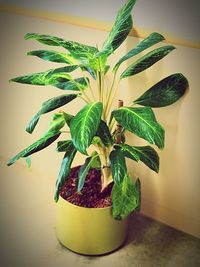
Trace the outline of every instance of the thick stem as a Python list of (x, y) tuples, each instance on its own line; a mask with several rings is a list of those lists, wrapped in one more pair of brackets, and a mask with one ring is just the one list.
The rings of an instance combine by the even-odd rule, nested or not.
[(99, 147), (100, 153), (100, 158), (102, 166), (101, 165), (102, 173), (101, 179), (102, 181), (102, 190), (100, 191), (104, 192), (103, 191), (112, 181), (111, 169), (110, 168), (109, 159), (110, 149), (105, 147), (101, 147), (100, 149)]

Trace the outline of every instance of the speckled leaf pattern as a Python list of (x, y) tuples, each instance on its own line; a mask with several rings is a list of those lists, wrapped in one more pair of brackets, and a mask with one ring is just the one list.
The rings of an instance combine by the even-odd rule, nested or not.
[(123, 152), (124, 156), (136, 161), (140, 161), (138, 160), (140, 159), (137, 153), (132, 146), (131, 146), (127, 144), (119, 144), (114, 146), (116, 147), (114, 148), (121, 148), (119, 149)]
[(112, 210), (112, 214), (114, 218), (120, 220), (126, 218), (133, 210), (137, 208), (138, 204), (138, 200), (137, 202), (138, 197), (137, 192), (135, 186), (133, 182), (128, 174), (126, 174), (123, 180), (120, 184), (115, 183), (112, 190), (112, 204), (113, 202)]
[(97, 131), (97, 136), (99, 136), (104, 145), (107, 147), (111, 146), (113, 144), (113, 140), (109, 129), (106, 123), (102, 120), (101, 121), (99, 127)]
[(8, 167), (9, 166), (16, 162), (18, 160), (23, 157), (24, 158), (45, 148), (55, 141), (60, 135), (62, 133), (58, 132), (47, 132), (44, 136), (34, 143), (23, 150), (7, 162)]
[(72, 138), (72, 140), (76, 149), (82, 153), (87, 155), (86, 149), (90, 146), (92, 140), (96, 133), (98, 129), (101, 118), (103, 107), (102, 103), (100, 102), (94, 102), (88, 104), (77, 113), (77, 114), (72, 120), (70, 124), (70, 130)]
[(133, 26), (131, 14), (132, 9), (135, 4), (136, 0), (128, 0), (118, 13), (114, 24), (110, 32), (108, 37), (105, 42), (104, 42), (102, 51), (97, 55), (101, 55), (104, 54), (109, 55), (112, 53), (121, 45), (128, 35)]
[(69, 174), (70, 173), (71, 165), (73, 161), (77, 151), (72, 142), (68, 142), (68, 144), (66, 147), (65, 154), (63, 158), (59, 173), (58, 178), (56, 182), (56, 186), (54, 196), (54, 200), (57, 202), (59, 198), (59, 190), (62, 185), (63, 185)]
[(155, 32), (153, 33), (152, 33), (138, 44), (138, 45), (131, 50), (124, 56), (118, 61), (114, 68), (115, 70), (118, 69), (121, 64), (122, 63), (127, 60), (134, 56), (135, 56), (148, 48), (166, 39), (160, 34)]
[(133, 133), (149, 142), (150, 144), (154, 144), (158, 146), (161, 150), (162, 149), (164, 148), (164, 130), (162, 126), (157, 122), (154, 114), (151, 108), (147, 107), (136, 108), (132, 107), (121, 107), (120, 109), (113, 111), (113, 115), (117, 122), (123, 127), (127, 130)]
[(64, 95), (52, 98), (48, 100), (43, 103), (41, 108), (40, 110), (34, 117), (30, 122), (27, 127), (26, 130), (28, 133), (32, 133), (39, 120), (40, 116), (44, 114), (54, 110), (60, 107), (65, 105), (75, 99), (78, 96), (75, 94), (71, 94), (67, 95)]
[(126, 175), (127, 171), (127, 169), (124, 155), (123, 154), (121, 151), (122, 150), (116, 149), (118, 150), (113, 150), (110, 154), (110, 163), (112, 175), (112, 177), (115, 183), (119, 184), (122, 183), (123, 180)]
[(36, 51), (31, 51), (26, 54), (29, 55), (36, 56), (44, 60), (54, 62), (60, 63), (64, 63), (72, 65), (76, 65), (77, 63), (75, 59), (69, 54), (64, 53), (51, 50), (34, 50)]
[(39, 85), (43, 86), (48, 85), (53, 85), (53, 84), (63, 80), (64, 78), (64, 81), (68, 81), (72, 79), (70, 75), (66, 74), (73, 71), (79, 67), (75, 65), (76, 66), (69, 66), (56, 69), (52, 69), (44, 72), (41, 72), (23, 76), (18, 77), (11, 79), (11, 81), (26, 84)]
[(164, 107), (173, 104), (183, 96), (189, 85), (187, 80), (182, 74), (178, 73), (169, 76), (160, 81), (148, 90), (140, 97), (136, 100), (135, 99), (134, 103), (145, 106), (156, 107)]
[(145, 70), (150, 67), (163, 58), (176, 48), (173, 46), (164, 46), (159, 48), (158, 48), (148, 53), (136, 61), (132, 64), (124, 71), (120, 77), (120, 79), (126, 78), (127, 77), (132, 76), (141, 72)]

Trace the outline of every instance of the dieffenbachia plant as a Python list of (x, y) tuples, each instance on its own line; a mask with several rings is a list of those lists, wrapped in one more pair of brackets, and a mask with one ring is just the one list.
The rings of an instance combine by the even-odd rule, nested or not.
[[(159, 157), (155, 149), (149, 144), (157, 146), (159, 149), (163, 149), (165, 132), (163, 128), (157, 121), (152, 108), (164, 107), (172, 104), (182, 97), (188, 86), (187, 79), (180, 73), (173, 74), (165, 78), (154, 85), (138, 98), (132, 102), (132, 106), (124, 106), (111, 110), (117, 94), (119, 82), (135, 75), (145, 70), (169, 54), (175, 47), (171, 45), (163, 45), (146, 53), (134, 61), (134, 57), (142, 52), (163, 41), (164, 37), (160, 34), (155, 32), (148, 36), (121, 58), (117, 60), (115, 65), (111, 68), (107, 63), (109, 58), (125, 40), (132, 28), (132, 17), (131, 13), (136, 0), (128, 0), (118, 13), (113, 26), (100, 51), (97, 47), (90, 46), (73, 41), (68, 41), (57, 37), (34, 33), (27, 33), (24, 39), (34, 39), (43, 44), (56, 47), (57, 46), (64, 48), (67, 52), (59, 52), (52, 50), (38, 50), (29, 52), (28, 55), (36, 56), (44, 60), (66, 64), (62, 67), (11, 79), (11, 81), (27, 84), (44, 86), (50, 85), (66, 92), (73, 91), (73, 93), (60, 95), (44, 102), (39, 110), (27, 126), (26, 131), (32, 133), (42, 115), (64, 106), (78, 98), (82, 99), (84, 105), (77, 114), (69, 114), (65, 111), (60, 111), (54, 114), (48, 130), (40, 139), (8, 161), (8, 165), (15, 163), (18, 159), (23, 158), (29, 159), (28, 156), (45, 148), (62, 136), (66, 138), (69, 133), (68, 139), (57, 141), (57, 152), (65, 152), (56, 184), (55, 195), (55, 202), (59, 197), (59, 190), (69, 175), (73, 161), (78, 152), (86, 156), (85, 162), (80, 169), (79, 174), (78, 193), (82, 190), (88, 172), (92, 167), (101, 168), (102, 178), (102, 191), (113, 181), (114, 183), (112, 191), (113, 213), (113, 218), (125, 218), (131, 211), (140, 209), (140, 182), (138, 178), (134, 183), (127, 170), (126, 157), (137, 162), (141, 161), (155, 172), (159, 172)], [(149, 145), (143, 146), (134, 146), (125, 142), (124, 131), (128, 131), (147, 141)], [(118, 71), (129, 58), (133, 61), (127, 68)], [(109, 85), (107, 78), (110, 72), (113, 79)], [(92, 154), (88, 155), (88, 147), (94, 147)], [(67, 134), (63, 129), (64, 125), (70, 128)], [(81, 73), (81, 77), (77, 77), (77, 73)], [(116, 123), (120, 126), (116, 131)]]

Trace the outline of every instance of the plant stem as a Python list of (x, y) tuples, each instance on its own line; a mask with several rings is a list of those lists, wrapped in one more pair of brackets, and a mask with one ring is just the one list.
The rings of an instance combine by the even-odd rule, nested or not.
[(116, 73), (115, 71), (112, 83), (108, 94), (106, 97), (107, 99), (107, 101), (105, 105), (105, 116), (107, 119), (108, 111), (108, 106), (110, 106), (110, 104), (109, 104), (112, 93), (112, 89), (113, 90), (116, 78)]

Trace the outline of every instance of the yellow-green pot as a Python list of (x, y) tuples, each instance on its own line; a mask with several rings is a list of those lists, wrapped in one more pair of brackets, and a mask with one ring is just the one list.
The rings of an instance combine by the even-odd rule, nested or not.
[(111, 212), (111, 207), (103, 208), (86, 208), (77, 206), (72, 204), (65, 200), (60, 196), (57, 204), (56, 213), (56, 233), (57, 237), (62, 244), (69, 249), (75, 252), (80, 254), (91, 255), (98, 255), (108, 253), (115, 250), (121, 246), (125, 240), (127, 231), (127, 219), (120, 221), (113, 219)]

